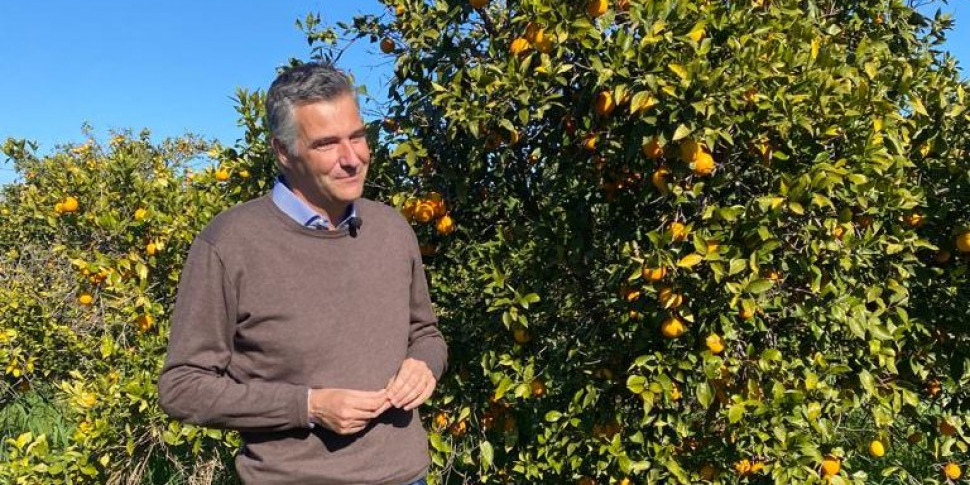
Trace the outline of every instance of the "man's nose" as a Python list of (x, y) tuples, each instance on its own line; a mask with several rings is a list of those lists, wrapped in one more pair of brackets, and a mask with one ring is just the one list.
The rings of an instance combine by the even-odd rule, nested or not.
[(344, 140), (341, 144), (341, 152), (338, 161), (342, 167), (351, 168), (355, 168), (361, 165), (363, 161), (355, 149), (351, 140)]

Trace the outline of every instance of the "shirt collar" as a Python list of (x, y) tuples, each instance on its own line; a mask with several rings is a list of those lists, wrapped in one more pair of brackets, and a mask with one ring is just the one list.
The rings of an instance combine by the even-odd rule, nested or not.
[[(303, 226), (320, 229), (326, 229), (330, 227), (330, 221), (324, 216), (318, 213), (304, 201), (295, 195), (288, 185), (284, 177), (281, 173), (277, 177), (272, 190), (272, 200), (285, 214)], [(337, 229), (342, 228), (353, 217), (357, 217), (356, 204), (351, 203)]]

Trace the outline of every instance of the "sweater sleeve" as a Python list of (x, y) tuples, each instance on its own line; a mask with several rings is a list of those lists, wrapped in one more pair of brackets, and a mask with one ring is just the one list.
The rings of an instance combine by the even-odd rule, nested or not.
[(236, 381), (227, 371), (232, 355), (237, 308), (235, 292), (222, 261), (214, 246), (199, 236), (194, 241), (183, 269), (177, 294), (166, 361), (159, 378), (158, 387), (160, 406), (171, 417), (193, 424), (244, 431), (276, 431), (308, 426), (307, 387), (287, 383), (252, 380), (244, 383)]
[(447, 358), (448, 352), (447, 345), (437, 325), (437, 319), (432, 306), (426, 277), (417, 239), (412, 229), (408, 226), (412, 272), (410, 295), (410, 329), (407, 356), (425, 362), (438, 382), (447, 368)]

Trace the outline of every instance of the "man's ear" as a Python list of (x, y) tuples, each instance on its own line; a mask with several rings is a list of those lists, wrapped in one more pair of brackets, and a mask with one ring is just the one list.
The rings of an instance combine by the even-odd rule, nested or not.
[(288, 151), (286, 145), (282, 141), (275, 137), (272, 137), (271, 144), (278, 161), (278, 164), (283, 168), (289, 170), (291, 169)]

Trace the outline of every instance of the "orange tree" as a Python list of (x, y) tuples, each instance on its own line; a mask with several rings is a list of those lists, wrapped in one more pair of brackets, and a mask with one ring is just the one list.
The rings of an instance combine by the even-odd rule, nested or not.
[[(938, 52), (948, 21), (926, 18), (899, 0), (604, 1), (397, 0), (383, 17), (358, 17), (337, 35), (310, 15), (304, 24), (316, 56), (335, 57), (343, 40), (371, 39), (394, 64), (385, 119), (370, 125), (375, 157), (367, 195), (398, 206), (417, 231), (451, 355), (449, 370), (423, 417), (431, 433), (435, 483), (944, 483), (961, 479), (968, 457), (967, 371), (970, 231), (965, 95), (952, 59)], [(225, 461), (239, 441), (235, 434), (172, 423), (158, 409), (154, 381), (161, 364), (178, 273), (192, 236), (219, 210), (267, 191), (273, 171), (258, 93), (239, 92), (239, 111), (247, 133), (236, 147), (224, 150), (188, 137), (153, 145), (147, 137), (116, 136), (107, 143), (64, 147), (40, 158), (24, 142), (8, 141), (4, 148), (25, 179), (4, 189), (0, 229), (0, 360), (3, 364), (0, 478), (15, 483), (230, 482)], [(191, 175), (185, 165), (206, 153), (215, 166)]]
[(389, 0), (387, 16), (359, 18), (344, 30), (350, 38), (369, 38), (394, 60), (381, 155), (386, 164), (407, 166), (407, 176), (386, 179), (384, 197), (395, 202), (420, 233), (452, 354), (452, 369), (438, 398), (433, 440), (442, 481), (577, 483), (739, 482), (940, 483), (955, 479), (967, 459), (967, 315), (970, 224), (965, 99), (953, 59), (938, 51), (949, 20), (925, 17), (904, 1), (763, 1), (592, 0), (587, 2), (472, 0), (444, 2)]

